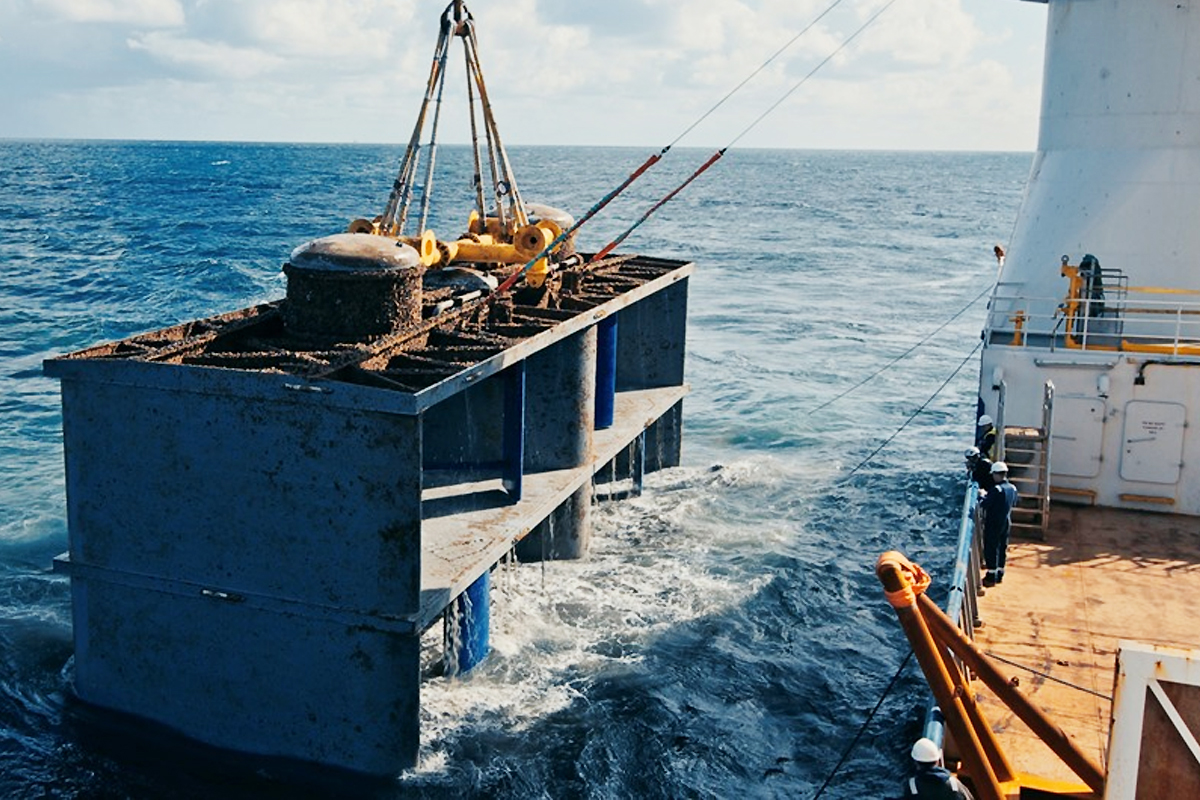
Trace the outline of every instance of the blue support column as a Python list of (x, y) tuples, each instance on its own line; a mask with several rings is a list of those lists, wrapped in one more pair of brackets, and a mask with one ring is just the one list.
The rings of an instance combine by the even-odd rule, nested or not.
[(595, 411), (595, 430), (610, 428), (613, 424), (616, 386), (618, 317), (617, 313), (612, 313), (597, 324), (597, 345)]
[(504, 396), (502, 442), (502, 482), (513, 503), (519, 501), (522, 496), (522, 482), (524, 466), (525, 416), (526, 376), (525, 361), (523, 360), (504, 370)]
[(482, 662), (489, 652), (490, 612), (490, 571), (485, 571), (467, 590), (457, 597), (446, 611), (446, 638), (445, 669), (448, 676), (466, 673)]

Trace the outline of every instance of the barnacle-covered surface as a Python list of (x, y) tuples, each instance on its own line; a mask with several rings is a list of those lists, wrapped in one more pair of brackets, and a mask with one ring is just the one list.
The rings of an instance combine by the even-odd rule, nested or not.
[(301, 336), (289, 331), (284, 323), (285, 299), (149, 332), (63, 356), (63, 360), (116, 359), (291, 374), (310, 379), (333, 379), (408, 392), (420, 391), (531, 338), (677, 271), (683, 275), (691, 271), (689, 262), (625, 254), (561, 271), (541, 289), (521, 289), (494, 298), (454, 286), (424, 290), (421, 321), (389, 334), (361, 341), (339, 341)]

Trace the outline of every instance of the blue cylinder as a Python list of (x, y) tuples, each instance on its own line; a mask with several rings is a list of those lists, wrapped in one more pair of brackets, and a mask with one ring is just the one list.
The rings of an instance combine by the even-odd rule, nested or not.
[(490, 604), (490, 571), (485, 571), (471, 586), (454, 600), (451, 611), (457, 623), (449, 627), (456, 640), (448, 642), (447, 666), (452, 674), (466, 673), (482, 662), (489, 652)]
[(617, 314), (613, 313), (601, 320), (597, 325), (597, 348), (595, 410), (595, 429), (606, 429), (613, 425), (616, 384), (617, 360)]

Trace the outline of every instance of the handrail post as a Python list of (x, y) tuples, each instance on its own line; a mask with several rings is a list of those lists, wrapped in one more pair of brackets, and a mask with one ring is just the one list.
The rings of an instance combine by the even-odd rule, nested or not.
[(1050, 507), (1052, 459), (1052, 434), (1055, 386), (1052, 381), (1047, 380), (1044, 384), (1043, 421), (1044, 438), (1043, 447), (1043, 462), (1042, 477), (1043, 483), (1041, 495), (1042, 524), (1043, 532), (1048, 531)]
[(996, 428), (995, 461), (1003, 461), (1005, 454), (1005, 428), (1006, 424), (1005, 420), (1006, 400), (1007, 389), (1005, 380), (1001, 380), (997, 386), (998, 394), (995, 424)]
[(1176, 308), (1176, 325), (1173, 348), (1173, 354), (1177, 356), (1179, 352), (1181, 334), (1182, 330), (1183, 311), (1182, 304)]

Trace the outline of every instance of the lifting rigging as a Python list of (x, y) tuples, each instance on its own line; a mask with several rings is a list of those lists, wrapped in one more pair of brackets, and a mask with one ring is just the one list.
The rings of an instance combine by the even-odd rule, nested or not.
[[(456, 262), (489, 269), (501, 265), (533, 263), (526, 276), (527, 286), (541, 288), (553, 265), (573, 257), (573, 240), (559, 235), (574, 221), (567, 213), (549, 207), (524, 204), (508, 157), (504, 148), (483, 75), (474, 19), (462, 0), (456, 0), (444, 9), (427, 84), (417, 118), (384, 212), (372, 220), (356, 219), (350, 224), (349, 232), (388, 236), (416, 248), (425, 267), (436, 269)], [(468, 218), (465, 234), (452, 241), (440, 240), (428, 226), (438, 143), (438, 135), (450, 48), (455, 37), (463, 43), (473, 163), (473, 189), (475, 205)], [(416, 212), (416, 234), (406, 234), (410, 218)], [(491, 190), (485, 193), (484, 160)], [(423, 144), (427, 126), (430, 134)]]

